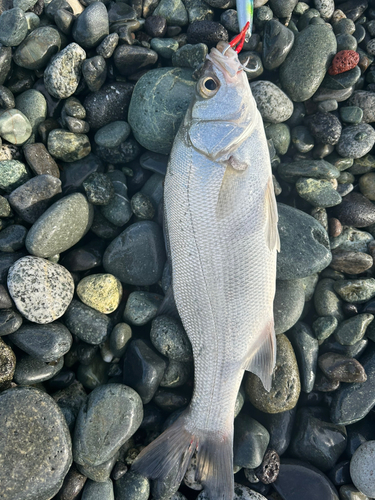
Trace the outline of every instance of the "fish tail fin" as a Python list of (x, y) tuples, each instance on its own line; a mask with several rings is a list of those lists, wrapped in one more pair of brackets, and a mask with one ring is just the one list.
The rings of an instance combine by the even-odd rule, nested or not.
[[(208, 437), (202, 432), (189, 431), (186, 425), (190, 419), (188, 409), (165, 431), (139, 454), (132, 466), (133, 470), (151, 479), (161, 481), (173, 478), (171, 489), (177, 490), (187, 470), (194, 452), (197, 454), (196, 480), (203, 484), (209, 500), (232, 500), (234, 495), (233, 460), (233, 426), (229, 433), (222, 438), (216, 434)], [(193, 427), (190, 420), (189, 428)]]

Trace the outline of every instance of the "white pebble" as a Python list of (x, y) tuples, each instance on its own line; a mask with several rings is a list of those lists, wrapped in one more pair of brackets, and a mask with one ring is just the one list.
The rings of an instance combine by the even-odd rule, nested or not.
[(357, 449), (352, 458), (350, 464), (350, 474), (355, 487), (361, 492), (371, 498), (375, 498), (375, 441), (368, 441), (363, 444)]

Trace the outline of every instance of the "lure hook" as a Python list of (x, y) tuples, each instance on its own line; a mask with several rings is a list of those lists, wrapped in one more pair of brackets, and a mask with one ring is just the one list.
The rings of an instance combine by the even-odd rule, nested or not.
[(236, 44), (237, 46), (235, 50), (238, 54), (242, 49), (245, 41), (246, 35), (250, 25), (250, 22), (248, 21), (240, 33), (230, 42), (229, 41), (229, 45), (232, 49)]

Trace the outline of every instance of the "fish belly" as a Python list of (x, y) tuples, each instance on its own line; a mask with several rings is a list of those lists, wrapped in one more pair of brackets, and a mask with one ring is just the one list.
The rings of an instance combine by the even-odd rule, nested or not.
[(212, 161), (185, 143), (185, 130), (181, 129), (173, 149), (165, 181), (165, 214), (171, 254), (173, 289), (178, 311), (193, 348), (195, 371), (195, 387), (190, 409), (192, 425), (200, 432), (224, 432), (233, 422), (234, 404), (244, 371), (251, 355), (258, 347), (267, 324), (273, 317), (272, 307), (275, 290), (276, 264), (276, 251), (268, 248), (265, 235), (266, 215), (264, 192), (271, 173), (268, 154), (256, 139), (256, 133), (249, 141), (249, 158), (257, 158), (244, 171), (236, 171), (229, 164)]

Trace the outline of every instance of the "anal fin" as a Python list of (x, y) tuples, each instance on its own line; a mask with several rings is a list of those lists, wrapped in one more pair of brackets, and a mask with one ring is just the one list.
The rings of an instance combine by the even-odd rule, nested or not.
[(260, 338), (261, 343), (258, 349), (254, 352), (250, 354), (250, 358), (247, 365), (245, 366), (245, 370), (253, 373), (258, 376), (261, 380), (265, 389), (269, 392), (272, 384), (272, 375), (276, 362), (276, 340), (273, 320), (266, 324), (266, 326)]

